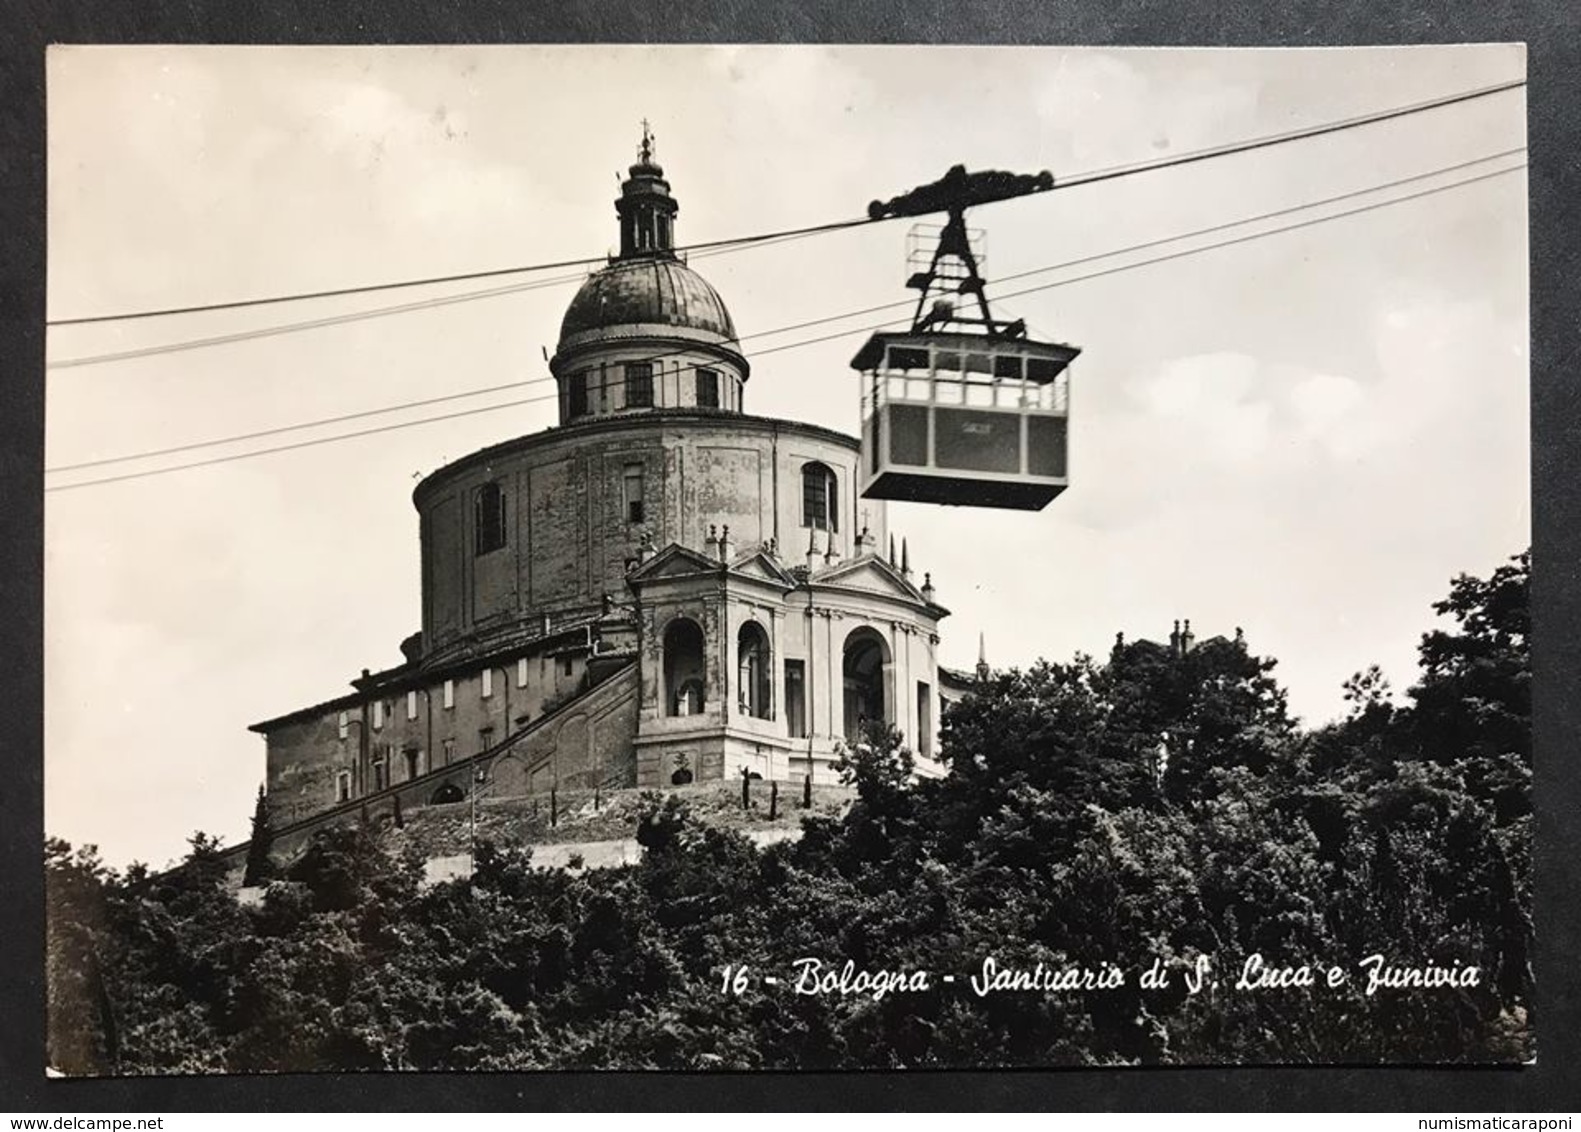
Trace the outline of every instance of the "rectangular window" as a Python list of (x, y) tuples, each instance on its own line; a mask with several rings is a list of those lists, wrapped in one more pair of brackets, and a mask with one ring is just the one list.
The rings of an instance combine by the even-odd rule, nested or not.
[(417, 716), (418, 693), (415, 691), (408, 691), (406, 698), (406, 718), (413, 721)]
[(696, 404), (700, 407), (718, 408), (720, 404), (719, 395), (719, 376), (717, 372), (711, 369), (699, 368), (696, 372)]
[(625, 368), (625, 403), (628, 408), (641, 407), (651, 407), (653, 403), (653, 367), (651, 363), (626, 363)]
[(383, 757), (372, 761), (373, 783), (373, 790), (378, 791), (384, 789), (386, 782), (386, 764)]
[(341, 771), (336, 774), (336, 802), (345, 802), (350, 799), (351, 789), (351, 776), (349, 771)]
[(506, 541), (505, 497), (502, 489), (498, 483), (487, 483), (478, 488), (474, 498), (474, 509), (475, 553), (480, 556), (502, 548)]
[(803, 660), (786, 660), (785, 665), (785, 689), (784, 696), (788, 733), (791, 738), (806, 738), (805, 667)]
[(568, 676), (573, 675), (574, 658), (568, 655), (561, 658), (561, 671), (563, 675)]
[(919, 753), (924, 757), (931, 758), (933, 747), (932, 695), (930, 683), (919, 681), (917, 685), (917, 745)]
[(453, 709), (455, 705), (455, 685), (453, 679), (448, 679), (444, 681), (443, 690), (443, 706), (447, 709)]
[(343, 740), (348, 738), (349, 732), (349, 713), (344, 711), (339, 713), (338, 724), (338, 737)]
[(413, 748), (406, 748), (403, 753), (405, 761), (406, 780), (410, 781), (419, 775), (419, 766), (420, 750)]
[(581, 371), (570, 376), (567, 380), (568, 397), (567, 416), (572, 418), (586, 415), (588, 411), (588, 385), (589, 375), (588, 371)]
[(623, 494), (625, 515), (627, 523), (640, 523), (645, 521), (644, 479), (644, 466), (638, 462), (625, 465), (623, 480)]
[(526, 687), (528, 677), (528, 663), (526, 658), (522, 658), (517, 661), (516, 674), (516, 684), (518, 688)]
[(493, 727), (485, 727), (480, 729), (479, 734), (479, 753), (486, 751), (494, 745), (494, 736), (495, 732)]
[(491, 697), (493, 692), (492, 683), (492, 668), (485, 667), (481, 674), (481, 695), (484, 699)]
[(384, 703), (381, 701), (375, 701), (372, 705), (372, 728), (376, 730), (383, 728), (384, 718)]
[(811, 476), (804, 475), (803, 484), (803, 526), (822, 529), (827, 525), (826, 502), (822, 480)]
[(455, 740), (452, 738), (447, 738), (442, 741), (442, 747), (443, 765), (448, 765), (453, 761), (455, 748)]

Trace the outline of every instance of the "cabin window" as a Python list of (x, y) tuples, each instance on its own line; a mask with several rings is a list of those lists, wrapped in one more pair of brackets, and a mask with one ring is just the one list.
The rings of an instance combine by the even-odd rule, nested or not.
[(1001, 354), (994, 357), (993, 368), (993, 373), (996, 378), (1017, 381), (1023, 380), (1024, 375), (1023, 356), (1013, 354), (1009, 355)]
[(502, 548), (506, 542), (505, 502), (503, 490), (498, 483), (487, 483), (477, 489), (474, 499), (475, 553), (480, 556)]
[(1026, 376), (1028, 380), (1042, 384), (1053, 382), (1060, 372), (1060, 364), (1052, 358), (1027, 358), (1026, 367)]
[(711, 369), (701, 368), (696, 371), (696, 404), (700, 407), (718, 408), (720, 404), (719, 391), (719, 375), (717, 371)]
[(623, 494), (625, 518), (628, 523), (640, 523), (645, 521), (644, 477), (644, 466), (638, 462), (625, 465), (623, 480)]
[(627, 408), (650, 407), (654, 404), (653, 391), (653, 367), (651, 363), (628, 363), (625, 367), (625, 398)]
[(813, 462), (805, 465), (802, 470), (803, 504), (802, 526), (838, 532), (838, 492), (836, 474), (823, 463)]

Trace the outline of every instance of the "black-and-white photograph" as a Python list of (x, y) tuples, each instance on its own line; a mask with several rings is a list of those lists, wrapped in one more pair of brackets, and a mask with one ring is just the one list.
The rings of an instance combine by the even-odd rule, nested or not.
[(1290, 1064), (1529, 1064), (1537, 1058), (1531, 884), (1530, 497), (1525, 50), (1518, 44), (1402, 48), (1170, 49), (902, 47), (52, 47), (48, 60), (48, 294), (45, 573), (47, 1072), (67, 1077), (429, 1070), (784, 1070)]

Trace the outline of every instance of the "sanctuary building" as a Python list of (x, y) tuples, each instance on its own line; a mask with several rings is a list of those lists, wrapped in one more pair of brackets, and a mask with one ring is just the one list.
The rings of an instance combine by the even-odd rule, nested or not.
[(939, 623), (946, 615), (928, 576), (917, 577), (903, 551), (897, 560), (882, 501), (861, 500), (858, 439), (822, 427), (746, 414), (744, 401), (751, 369), (722, 298), (673, 249), (678, 204), (646, 138), (616, 201), (620, 252), (585, 281), (565, 312), (550, 369), (559, 388), (559, 425), (473, 453), (424, 478), (414, 490), (421, 540), (421, 630), (401, 643), (402, 663), (354, 678), (351, 693), (252, 725), (267, 741), (267, 802), (276, 830), (344, 809), (454, 802), (484, 781), (491, 797), (622, 787), (662, 787), (748, 774), (781, 781), (832, 781), (839, 749), (869, 720), (886, 720), (901, 731), (922, 775), (942, 773), (934, 752), (941, 702), (966, 686), (938, 665)]

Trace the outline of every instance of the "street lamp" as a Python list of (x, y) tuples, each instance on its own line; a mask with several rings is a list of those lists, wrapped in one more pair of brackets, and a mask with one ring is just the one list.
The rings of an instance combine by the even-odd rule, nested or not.
[(471, 779), (471, 788), (469, 792), (469, 865), (468, 876), (472, 876), (475, 870), (476, 842), (476, 810), (478, 787), (488, 782), (487, 770), (481, 766), (474, 769)]

